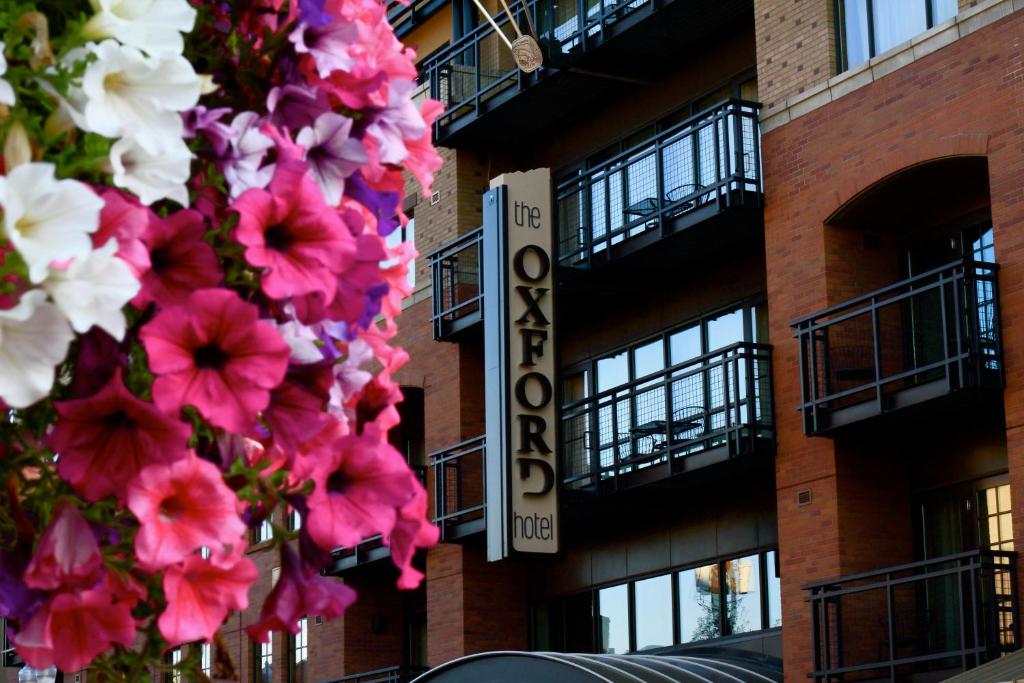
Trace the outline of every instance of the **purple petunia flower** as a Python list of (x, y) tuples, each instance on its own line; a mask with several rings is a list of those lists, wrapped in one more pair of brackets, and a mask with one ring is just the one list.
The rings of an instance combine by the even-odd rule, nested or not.
[(352, 119), (332, 112), (326, 112), (319, 117), (312, 128), (306, 127), (298, 134), (296, 142), (306, 149), (305, 158), (309, 165), (311, 175), (319, 187), (327, 203), (331, 206), (338, 206), (343, 196), (346, 178), (352, 175), (368, 158), (360, 141), (350, 137), (352, 126)]

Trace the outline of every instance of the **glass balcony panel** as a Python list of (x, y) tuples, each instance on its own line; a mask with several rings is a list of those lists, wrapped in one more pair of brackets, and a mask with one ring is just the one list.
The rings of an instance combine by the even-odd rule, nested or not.
[(485, 456), (485, 438), (481, 436), (430, 454), (434, 477), (434, 523), (440, 527), (442, 541), (455, 539), (484, 530), (485, 498), (486, 493), (484, 460)]

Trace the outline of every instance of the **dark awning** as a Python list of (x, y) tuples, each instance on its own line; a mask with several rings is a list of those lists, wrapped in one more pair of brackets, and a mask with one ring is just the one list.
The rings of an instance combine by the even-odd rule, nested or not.
[(684, 656), (570, 654), (539, 652), (497, 651), (472, 655), (448, 662), (415, 679), (415, 683), (687, 683), (695, 682), (716, 683), (782, 683), (782, 670), (764, 662), (753, 662), (738, 658), (718, 656)]

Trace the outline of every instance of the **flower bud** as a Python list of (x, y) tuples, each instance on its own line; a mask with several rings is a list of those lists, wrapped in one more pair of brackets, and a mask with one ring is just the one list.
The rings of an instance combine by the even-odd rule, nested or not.
[(20, 121), (15, 121), (10, 127), (4, 142), (3, 153), (6, 168), (8, 172), (17, 167), (31, 162), (33, 155), (32, 146), (26, 130)]

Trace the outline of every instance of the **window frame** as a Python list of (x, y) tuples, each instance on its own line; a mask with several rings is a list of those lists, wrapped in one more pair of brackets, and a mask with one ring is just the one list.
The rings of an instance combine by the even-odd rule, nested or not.
[(652, 342), (660, 340), (662, 344), (662, 371), (674, 365), (671, 358), (671, 338), (676, 334), (696, 325), (700, 328), (701, 355), (717, 350), (709, 347), (708, 322), (738, 310), (743, 310), (743, 327), (744, 341), (754, 343), (757, 330), (757, 322), (752, 314), (756, 308), (766, 306), (766, 295), (762, 293), (757, 295), (714, 309), (656, 333), (627, 343), (570, 365), (561, 370), (559, 378), (559, 390), (564, 395), (564, 382), (571, 377), (584, 374), (584, 396), (589, 398), (598, 394), (598, 362), (626, 353), (627, 382), (607, 387), (603, 391), (613, 391), (647, 375), (637, 376), (635, 370), (636, 366), (634, 352)]
[[(685, 564), (665, 571), (631, 577), (626, 580), (597, 585), (581, 591), (558, 595), (535, 601), (530, 605), (529, 624), (530, 650), (538, 651), (536, 616), (537, 609), (546, 603), (549, 612), (554, 609), (562, 611), (562, 624), (566, 623), (565, 610), (568, 599), (588, 594), (591, 607), (591, 634), (592, 650), (596, 653), (603, 653), (600, 622), (601, 613), (600, 594), (604, 589), (626, 586), (627, 600), (629, 654), (637, 653), (637, 622), (635, 588), (638, 582), (663, 576), (669, 576), (672, 605), (672, 643), (667, 646), (641, 652), (657, 652), (669, 649), (700, 647), (729, 639), (754, 637), (782, 627), (770, 625), (772, 615), (769, 592), (769, 574), (773, 580), (780, 562), (778, 546), (768, 546), (747, 551)], [(734, 633), (729, 632), (726, 581), (720, 579), (718, 593), (718, 637), (682, 642), (682, 622), (679, 601), (679, 575), (684, 572), (711, 565), (717, 566), (719, 577), (725, 577), (725, 563), (757, 556), (760, 628)], [(769, 556), (774, 552), (774, 566), (769, 566)]]
[(263, 664), (265, 658), (269, 660), (270, 681), (273, 682), (273, 633), (269, 633), (267, 642), (263, 643), (252, 641), (252, 656), (251, 661), (252, 675), (251, 677), (252, 683), (265, 683), (263, 676)]
[[(834, 22), (836, 46), (836, 60), (837, 74), (841, 74), (870, 60), (879, 54), (876, 44), (874, 20), (874, 4), (876, 0), (834, 0)], [(851, 66), (848, 62), (848, 57), (846, 33), (846, 2), (865, 2), (868, 39), (868, 53), (866, 61)], [(915, 36), (927, 31), (936, 25), (933, 9), (933, 0), (915, 0), (925, 3), (926, 28)], [(882, 51), (886, 51), (892, 47)]]

